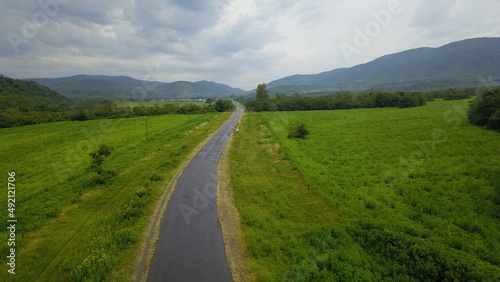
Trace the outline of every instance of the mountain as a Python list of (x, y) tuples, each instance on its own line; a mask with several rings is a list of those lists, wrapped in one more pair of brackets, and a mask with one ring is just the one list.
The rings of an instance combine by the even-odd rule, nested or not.
[(50, 89), (35, 82), (14, 79), (2, 76), (0, 79), (0, 112), (9, 108), (14, 108), (22, 112), (35, 111), (43, 111), (52, 110), (61, 107), (72, 105), (72, 103), (65, 97)]
[(270, 82), (267, 86), (271, 93), (275, 93), (335, 91), (358, 91), (369, 90), (392, 91), (417, 91), (450, 88), (477, 86), (481, 83), (479, 77), (500, 77), (500, 38), (477, 38), (451, 43), (438, 48), (420, 48), (384, 56), (370, 62), (349, 68), (336, 69), (318, 74), (290, 76)]
[(205, 81), (193, 82), (181, 81), (170, 83), (144, 81), (125, 76), (82, 75), (58, 78), (39, 78), (25, 79), (45, 85), (71, 99), (82, 99), (103, 98), (125, 100), (175, 99), (198, 98), (215, 98), (226, 97), (234, 95), (241, 95), (245, 93), (243, 90), (218, 83)]
[(176, 99), (182, 98), (211, 97), (226, 97), (234, 95), (242, 95), (246, 92), (240, 89), (232, 88), (226, 85), (213, 82), (205, 81), (192, 82), (182, 81), (178, 81), (176, 82), (163, 84), (159, 84), (157, 89), (153, 92), (160, 93), (167, 93), (171, 98)]

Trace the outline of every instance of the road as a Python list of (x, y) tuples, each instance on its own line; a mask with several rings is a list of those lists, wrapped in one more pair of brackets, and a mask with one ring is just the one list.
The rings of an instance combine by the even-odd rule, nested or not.
[(148, 276), (148, 281), (233, 281), (226, 256), (221, 227), (218, 216), (216, 196), (218, 165), (222, 152), (244, 109), (239, 108), (223, 126), (195, 156), (186, 167), (179, 178), (174, 191), (160, 223), (159, 238), (156, 243), (155, 252), (151, 261)]

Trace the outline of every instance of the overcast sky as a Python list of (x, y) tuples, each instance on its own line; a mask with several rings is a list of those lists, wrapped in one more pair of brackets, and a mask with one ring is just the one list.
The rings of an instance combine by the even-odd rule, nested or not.
[(219, 0), (212, 1), (175, 0), (0, 0), (0, 74), (16, 78), (60, 77), (81, 74), (126, 75), (139, 79), (169, 82), (180, 80), (195, 81), (204, 80), (215, 81), (248, 90), (255, 88), (257, 84), (296, 74), (317, 73), (367, 62), (384, 55), (419, 47), (438, 47), (451, 42), (476, 37), (500, 37), (500, 0), (441, 0), (437, 1), (409, 0), (382, 0), (362, 1), (340, 0)]

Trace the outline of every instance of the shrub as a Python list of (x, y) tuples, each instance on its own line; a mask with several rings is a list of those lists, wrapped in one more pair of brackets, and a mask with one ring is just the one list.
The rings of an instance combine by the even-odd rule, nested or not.
[(92, 182), (99, 185), (105, 184), (107, 181), (117, 175), (116, 171), (109, 170), (105, 170), (102, 168), (102, 164), (105, 158), (109, 156), (114, 151), (115, 147), (105, 145), (101, 145), (97, 151), (89, 154), (93, 160), (90, 169), (98, 173), (92, 177)]
[(296, 123), (290, 127), (289, 132), (288, 138), (300, 138), (305, 139), (309, 133), (309, 132), (304, 123)]

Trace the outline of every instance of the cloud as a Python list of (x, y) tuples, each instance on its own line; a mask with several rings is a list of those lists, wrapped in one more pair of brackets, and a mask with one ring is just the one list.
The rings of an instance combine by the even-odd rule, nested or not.
[(365, 3), (360, 7), (359, 2), (351, 0), (226, 0), (206, 1), (184, 0), (40, 0), (44, 3), (61, 3), (53, 14), (40, 6), (37, 1), (1, 1), (0, 6), (4, 14), (0, 19), (0, 73), (16, 77), (56, 77), (84, 73), (112, 75), (126, 75), (141, 78), (148, 73), (145, 68), (159, 66), (161, 72), (155, 75), (165, 81), (184, 80), (210, 80), (248, 89), (254, 88), (256, 84), (298, 73), (315, 73), (366, 62), (386, 54), (423, 46), (436, 47), (454, 41), (477, 36), (500, 36), (500, 21), (496, 14), (500, 7), (500, 1), (445, 0), (436, 2), (420, 0), (399, 1), (404, 11), (391, 17), (391, 23), (370, 39), (369, 44), (347, 61), (339, 46), (343, 43), (352, 43), (358, 29), (363, 29), (374, 19), (372, 14), (388, 8), (389, 4), (398, 0), (376, 0)]

